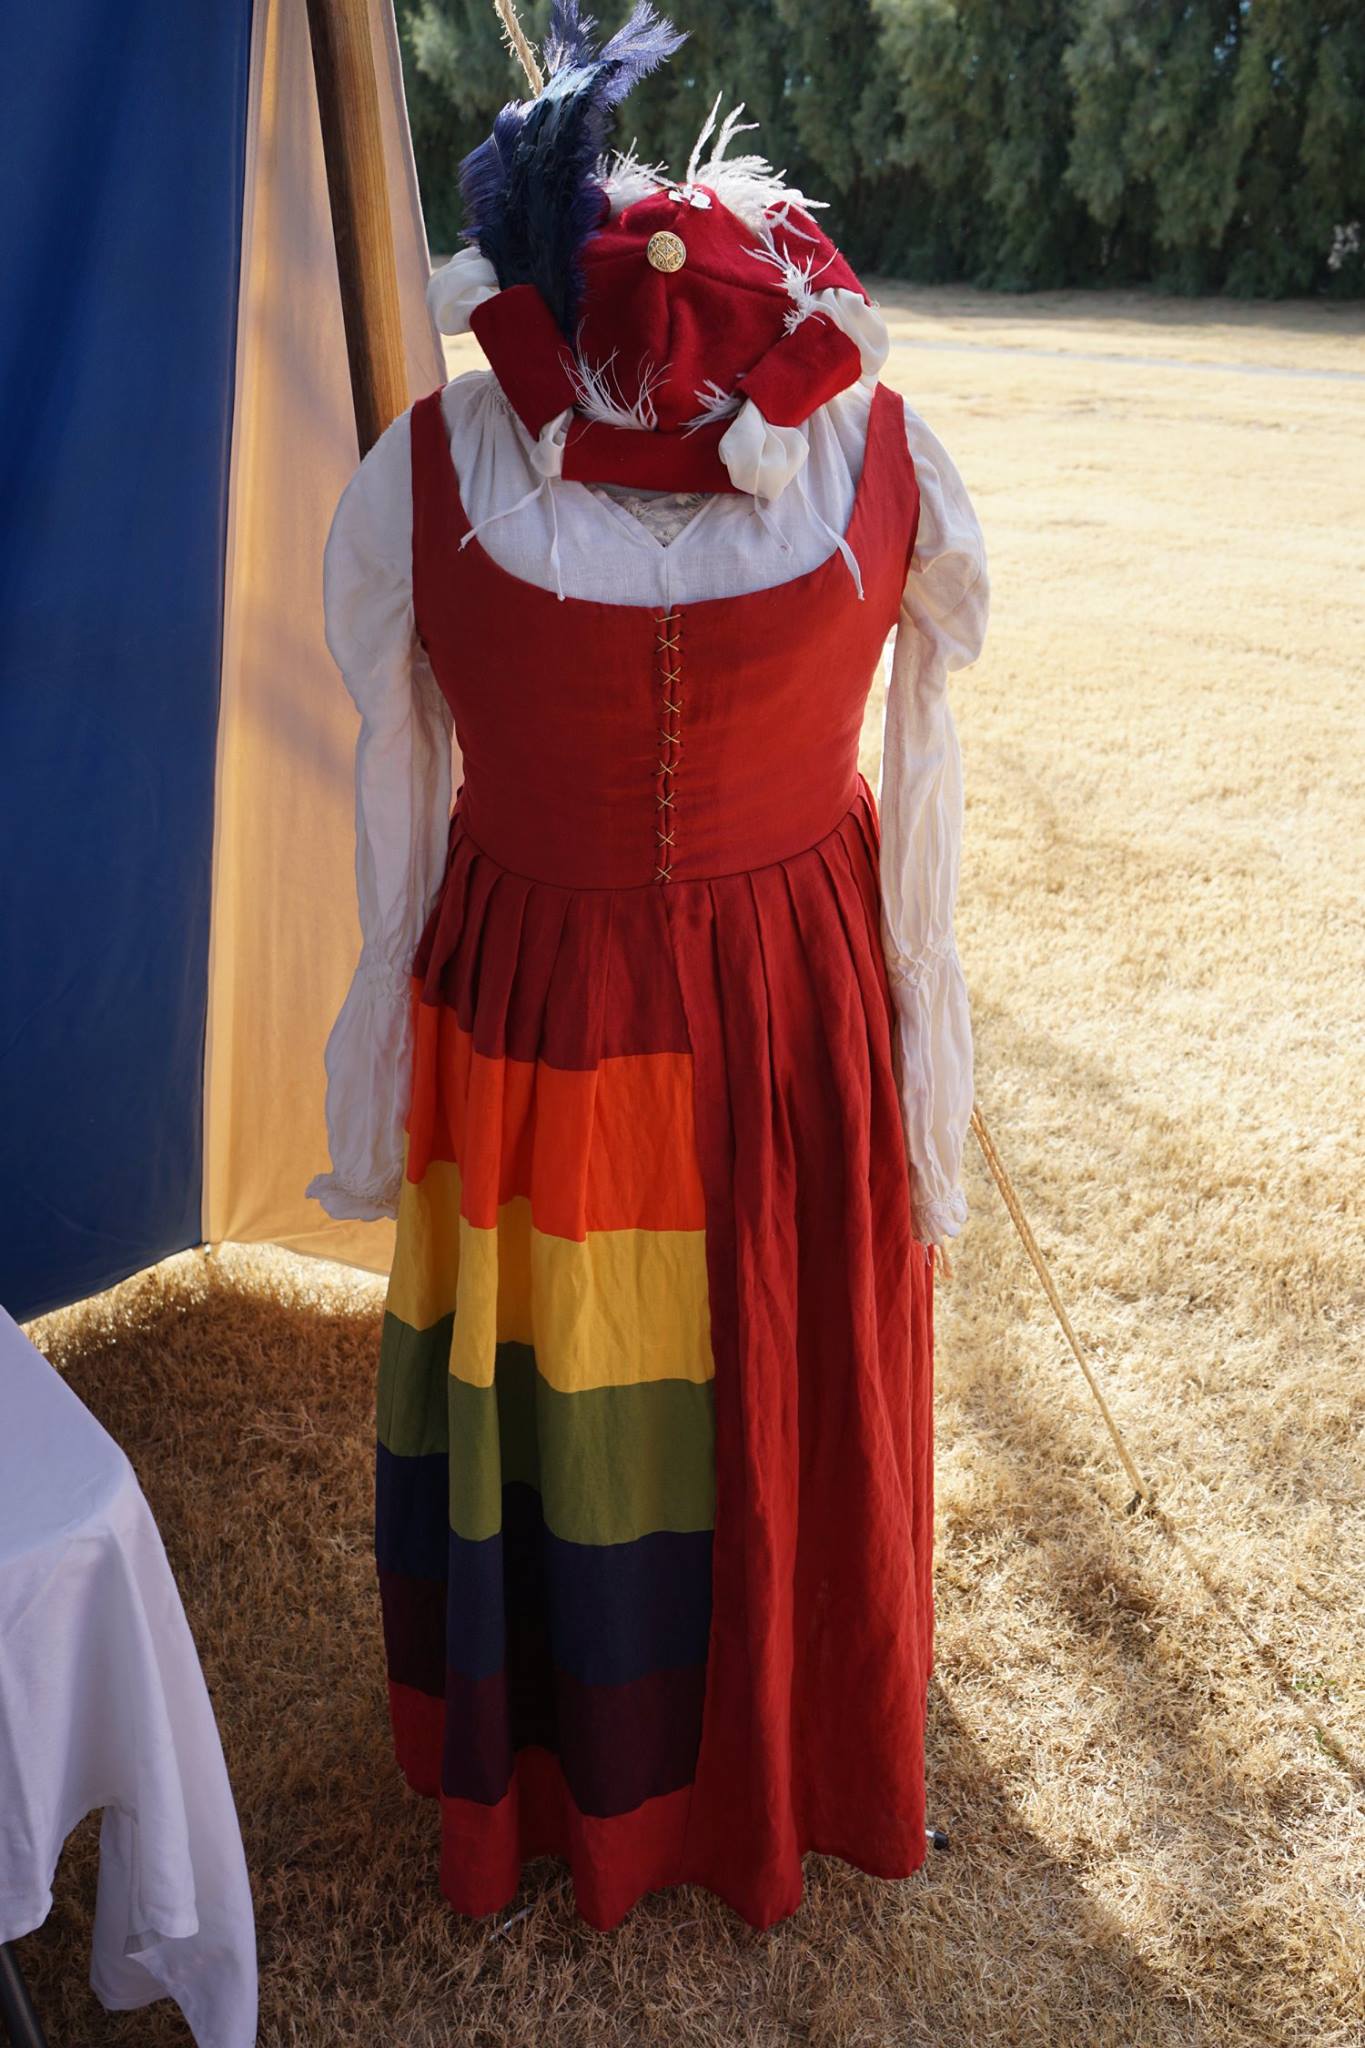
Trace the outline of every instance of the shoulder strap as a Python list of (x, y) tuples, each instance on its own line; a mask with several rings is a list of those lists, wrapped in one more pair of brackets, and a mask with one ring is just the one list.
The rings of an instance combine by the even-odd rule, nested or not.
[(424, 598), (431, 576), (436, 578), (435, 588), (440, 588), (441, 564), (448, 564), (468, 525), (451, 456), (441, 401), (443, 387), (439, 387), (411, 405), (410, 416), (412, 496), (412, 584), (419, 634), (425, 609)]
[(879, 381), (874, 388), (869, 411), (863, 466), (859, 478), (849, 535), (859, 556), (869, 547), (899, 560), (902, 584), (914, 549), (919, 513), (919, 487), (905, 431), (904, 404), (899, 394)]
[(449, 445), (442, 405), (443, 387), (438, 387), (411, 406), (411, 449), (414, 504), (422, 506), (424, 518), (442, 514), (454, 520), (457, 536), (467, 528), (468, 523), (461, 499)]

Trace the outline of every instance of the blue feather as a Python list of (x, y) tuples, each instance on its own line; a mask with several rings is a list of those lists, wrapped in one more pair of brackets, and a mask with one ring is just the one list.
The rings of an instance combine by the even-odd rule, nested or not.
[(504, 288), (524, 282), (537, 286), (565, 336), (573, 338), (581, 292), (581, 249), (602, 218), (603, 195), (592, 174), (606, 144), (612, 111), (638, 81), (673, 53), (685, 39), (644, 0), (640, 0), (624, 26), (599, 49), (595, 19), (581, 11), (577, 0), (556, 0), (544, 48), (547, 70), (545, 89), (534, 101), (509, 103), (496, 118), (491, 135), (468, 155), (461, 166), (461, 192), (466, 217), (465, 238), (476, 241)]
[(607, 105), (614, 108), (641, 79), (672, 55), (686, 39), (685, 32), (677, 32), (670, 22), (658, 15), (648, 0), (640, 0), (628, 20), (609, 41), (602, 52), (602, 64), (615, 67), (607, 86)]
[(587, 64), (595, 54), (594, 36), (598, 25), (594, 16), (582, 14), (576, 0), (558, 0), (552, 11), (543, 49), (547, 71), (551, 76), (570, 67)]

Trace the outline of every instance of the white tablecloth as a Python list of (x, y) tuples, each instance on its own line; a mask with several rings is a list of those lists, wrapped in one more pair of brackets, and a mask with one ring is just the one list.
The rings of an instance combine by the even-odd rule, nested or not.
[(65, 1837), (88, 1811), (103, 1809), (91, 1984), (106, 2008), (130, 2010), (169, 1994), (180, 2006), (200, 2048), (248, 2048), (256, 2039), (257, 1984), (253, 1912), (240, 1834), (214, 1717), (189, 1629), (155, 1523), (125, 1455), (0, 1308), (0, 1941), (16, 1939), (42, 1924), (51, 1906), (51, 1882)]

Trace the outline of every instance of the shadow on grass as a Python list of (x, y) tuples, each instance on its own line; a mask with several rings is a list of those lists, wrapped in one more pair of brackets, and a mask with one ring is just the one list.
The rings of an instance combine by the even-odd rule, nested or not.
[[(1115, 1770), (1138, 1795), (1151, 1854), (1179, 1851), (1180, 1884), (1163, 1879), (1164, 1903), (1180, 1923), (1186, 1956), (1208, 1957), (1219, 2006), (1243, 2025), (1249, 2042), (1288, 2040), (1273, 2016), (1320, 1995), (1324, 2012), (1348, 1993), (1332, 1979), (1334, 1944), (1326, 1937), (1315, 1956), (1302, 1930), (1261, 1912), (1261, 1892), (1295, 1864), (1297, 1807), (1305, 1786), (1283, 1781), (1276, 1758), (1267, 1757), (1264, 1778), (1252, 1783), (1240, 1767), (1239, 1731), (1258, 1744), (1264, 1734), (1254, 1696), (1261, 1678), (1291, 1711), (1305, 1739), (1304, 1764), (1338, 1770), (1357, 1791), (1365, 1790), (1365, 1768), (1298, 1691), (1284, 1653), (1259, 1634), (1222, 1574), (1159, 1506), (1160, 1471), (1146, 1470), (1159, 1495), (1153, 1509), (1123, 1510), (1131, 1488), (1115, 1459), (1109, 1500), (1077, 1467), (1113, 1457), (1097, 1410), (1055, 1416), (1005, 1372), (981, 1368), (955, 1394), (960, 1413), (1000, 1477), (993, 1509), (969, 1522), (971, 1539), (989, 1542), (991, 1521), (1011, 1523), (1017, 1543), (1015, 1598), (1037, 1611), (1052, 1608), (1077, 1696), (1106, 1702), (1104, 1737)], [(1211, 1628), (1162, 1587), (1163, 1548), (1191, 1574), (1220, 1623)], [(1057, 1371), (1076, 1371), (1059, 1329)], [(1003, 1214), (998, 1223), (1021, 1262), (1026, 1256)], [(1142, 1839), (1125, 1846), (1125, 1861), (1144, 1853)], [(1084, 1457), (1077, 1446), (1093, 1427), (1094, 1440)], [(959, 1568), (957, 1582), (970, 1588), (970, 1565)]]

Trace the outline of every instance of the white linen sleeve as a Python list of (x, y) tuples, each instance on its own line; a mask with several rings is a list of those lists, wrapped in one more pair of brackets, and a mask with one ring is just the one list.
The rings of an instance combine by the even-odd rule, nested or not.
[(915, 1235), (920, 1243), (939, 1242), (959, 1234), (968, 1209), (958, 1178), (973, 1101), (973, 1049), (968, 997), (953, 935), (963, 821), (962, 757), (947, 691), (947, 675), (974, 662), (984, 641), (989, 605), (989, 585), (982, 533), (961, 478), (939, 441), (907, 404), (906, 432), (920, 487), (919, 524), (898, 623), (891, 641), (880, 799), (882, 937), (896, 1013), (896, 1060), (910, 1172)]
[(351, 985), (325, 1045), (326, 1124), (332, 1169), (311, 1179), (305, 1191), (333, 1217), (366, 1220), (396, 1216), (411, 1071), (410, 964), (444, 872), (452, 787), (460, 768), (451, 715), (416, 633), (411, 584), (412, 493), (409, 415), (404, 414), (387, 429), (361, 463), (337, 505), (323, 557), (323, 595), (327, 643), (361, 719), (355, 754), (355, 869), (362, 947)]

